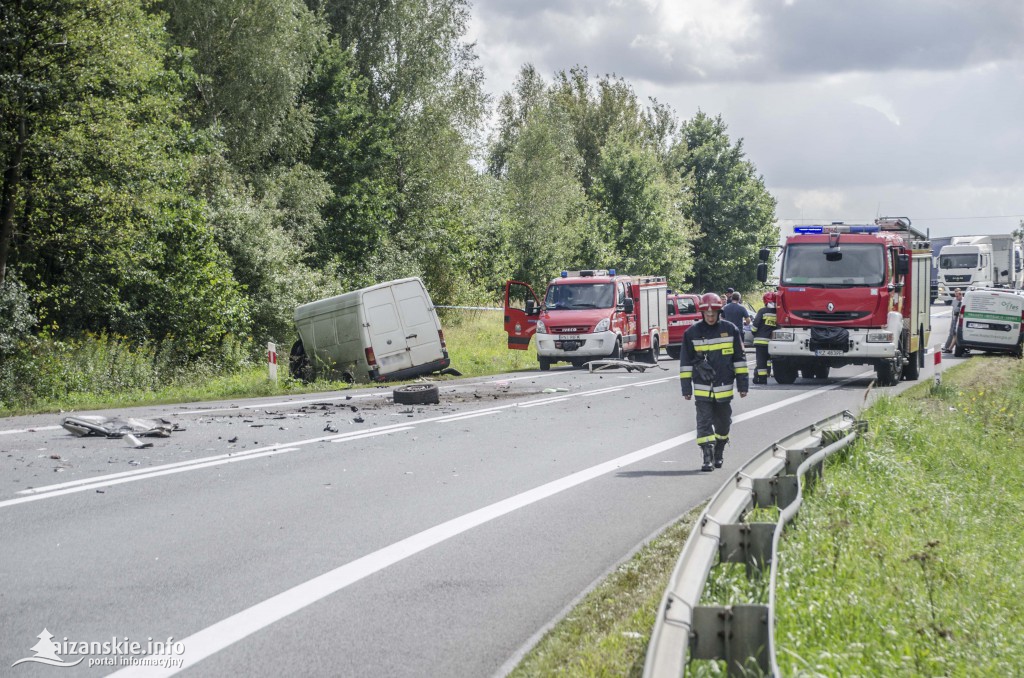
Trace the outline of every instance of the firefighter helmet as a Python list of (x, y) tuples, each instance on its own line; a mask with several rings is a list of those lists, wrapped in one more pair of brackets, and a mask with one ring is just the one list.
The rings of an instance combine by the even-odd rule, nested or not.
[(711, 310), (716, 310), (720, 311), (723, 307), (723, 303), (721, 297), (714, 293), (706, 293), (700, 297), (698, 304), (698, 308), (700, 311)]
[(768, 291), (763, 296), (763, 302), (765, 305), (776, 302), (776, 292)]

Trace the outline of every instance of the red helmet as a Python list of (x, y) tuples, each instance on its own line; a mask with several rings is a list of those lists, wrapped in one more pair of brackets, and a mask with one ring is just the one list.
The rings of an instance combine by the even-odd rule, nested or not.
[(765, 305), (776, 302), (776, 292), (768, 291), (763, 296), (763, 302)]
[(723, 307), (723, 303), (721, 297), (714, 293), (706, 293), (700, 297), (698, 304), (698, 308), (700, 311), (711, 310), (721, 310)]

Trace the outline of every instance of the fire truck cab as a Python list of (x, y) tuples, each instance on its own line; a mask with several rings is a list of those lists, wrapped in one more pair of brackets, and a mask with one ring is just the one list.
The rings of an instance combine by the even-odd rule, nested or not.
[[(769, 345), (775, 379), (781, 384), (792, 384), (798, 375), (808, 378), (827, 378), (830, 368), (858, 363), (874, 366), (880, 385), (895, 385), (902, 378), (915, 381), (919, 376), (930, 334), (930, 295), (931, 249), (925, 235), (911, 228), (907, 218), (884, 218), (868, 225), (799, 226), (784, 244), (777, 297), (777, 329), (773, 332)], [(769, 249), (763, 249), (757, 275), (762, 282), (767, 282)]]
[(508, 335), (508, 348), (521, 350), (528, 348), (531, 337), (536, 336), (536, 347), (540, 369), (547, 370), (555, 362), (568, 362), (578, 367), (596, 358), (624, 359), (628, 354), (641, 354), (648, 362), (656, 362), (661, 348), (668, 340), (667, 307), (667, 285), (665, 277), (620, 275), (613, 270), (564, 271), (549, 283), (542, 302), (526, 282), (507, 281), (505, 293), (505, 329)]

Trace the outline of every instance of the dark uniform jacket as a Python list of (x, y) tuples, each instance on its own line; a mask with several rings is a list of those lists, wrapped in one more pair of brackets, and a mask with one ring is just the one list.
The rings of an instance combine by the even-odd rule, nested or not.
[(731, 400), (734, 394), (733, 381), (741, 393), (748, 392), (748, 369), (739, 330), (733, 323), (720, 318), (713, 327), (702, 320), (691, 326), (684, 334), (681, 348), (680, 367), (681, 388), (684, 396), (692, 396), (699, 400), (725, 401)]
[(766, 306), (758, 310), (752, 322), (752, 331), (754, 338), (753, 345), (768, 345), (772, 331), (776, 328), (777, 322), (776, 308), (773, 304), (772, 306)]

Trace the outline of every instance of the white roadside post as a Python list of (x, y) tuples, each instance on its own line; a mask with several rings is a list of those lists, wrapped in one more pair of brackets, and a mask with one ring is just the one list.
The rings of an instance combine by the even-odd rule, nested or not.
[(937, 388), (941, 386), (941, 350), (934, 350), (934, 386)]
[(267, 346), (268, 352), (268, 379), (277, 382), (277, 357), (276, 346), (274, 342), (268, 342)]

